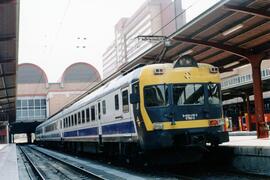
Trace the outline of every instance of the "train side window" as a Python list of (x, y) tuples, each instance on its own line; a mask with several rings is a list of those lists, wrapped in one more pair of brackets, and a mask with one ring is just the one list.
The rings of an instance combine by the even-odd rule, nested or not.
[(95, 121), (95, 106), (91, 106), (91, 121)]
[(89, 108), (87, 108), (86, 111), (86, 121), (89, 122), (90, 120), (90, 115)]
[(72, 116), (73, 126), (75, 126), (75, 118), (74, 114), (70, 115)]
[(74, 118), (72, 114), (71, 116), (72, 126), (74, 126), (75, 125), (74, 120)]
[(71, 125), (71, 119), (69, 115), (68, 120), (68, 127), (72, 126)]
[(101, 116), (101, 109), (100, 102), (98, 102), (98, 120), (100, 120)]
[(129, 112), (129, 105), (128, 94), (128, 90), (124, 90), (122, 93), (122, 102), (123, 112), (125, 113)]
[(81, 124), (81, 119), (80, 112), (78, 112), (78, 124)]
[(75, 112), (74, 117), (75, 125), (77, 125), (77, 114)]
[(106, 114), (106, 101), (104, 99), (102, 102), (102, 110), (103, 114)]
[(83, 110), (81, 111), (82, 115), (82, 123), (85, 123), (85, 111)]
[(115, 110), (119, 110), (119, 99), (118, 94), (114, 96), (115, 104)]

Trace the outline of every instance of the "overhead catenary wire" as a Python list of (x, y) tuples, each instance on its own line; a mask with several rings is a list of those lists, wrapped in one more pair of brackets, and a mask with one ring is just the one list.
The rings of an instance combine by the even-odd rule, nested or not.
[(49, 52), (49, 56), (52, 57), (54, 49), (56, 43), (61, 29), (62, 29), (64, 21), (66, 17), (66, 15), (70, 6), (71, 2), (71, 0), (68, 0), (67, 4), (64, 10), (64, 12), (59, 24), (60, 24), (58, 27), (57, 31), (56, 32), (55, 38), (50, 48)]

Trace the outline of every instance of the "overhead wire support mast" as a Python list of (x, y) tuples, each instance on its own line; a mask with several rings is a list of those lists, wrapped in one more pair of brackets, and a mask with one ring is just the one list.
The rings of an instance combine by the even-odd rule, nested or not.
[(141, 35), (136, 37), (138, 38), (136, 39), (143, 41), (147, 41), (151, 43), (152, 42), (163, 43), (164, 46), (161, 52), (156, 56), (155, 61), (156, 62), (160, 64), (168, 50), (168, 48), (172, 46), (171, 40), (166, 36), (162, 36), (148, 35)]

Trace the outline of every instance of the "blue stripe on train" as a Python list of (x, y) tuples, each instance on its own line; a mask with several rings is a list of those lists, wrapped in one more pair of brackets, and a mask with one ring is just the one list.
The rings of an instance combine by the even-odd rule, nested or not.
[(77, 130), (75, 131), (64, 132), (64, 137), (72, 137), (77, 136)]
[(83, 136), (96, 135), (98, 134), (98, 128), (96, 127), (92, 128), (89, 128), (78, 130), (79, 134), (78, 132), (79, 136)]
[(128, 121), (130, 122), (126, 122), (115, 124), (113, 124), (102, 126), (102, 134), (108, 135), (111, 134), (116, 134), (131, 133), (135, 133), (135, 130), (134, 126), (133, 121)]
[[(131, 133), (135, 133), (135, 129), (134, 126), (133, 121), (128, 121), (130, 122), (125, 122), (121, 123), (113, 124), (102, 126), (102, 134), (107, 134), (105, 135), (114, 134), (118, 134)], [(98, 128), (96, 127), (92, 127), (94, 128), (89, 128), (78, 130), (78, 136), (77, 134), (77, 130), (74, 131), (64, 132), (64, 137), (70, 137), (81, 136), (98, 135)]]

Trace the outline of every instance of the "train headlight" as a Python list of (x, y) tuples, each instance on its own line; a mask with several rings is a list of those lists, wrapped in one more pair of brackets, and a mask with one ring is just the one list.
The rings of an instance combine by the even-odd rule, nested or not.
[(224, 125), (224, 120), (222, 119), (211, 119), (213, 120), (209, 120), (209, 126), (217, 126)]
[(224, 125), (225, 123), (225, 119), (219, 119), (219, 123), (220, 125)]
[(209, 70), (210, 73), (218, 73), (219, 72), (219, 68), (217, 67), (210, 67)]
[(153, 123), (153, 126), (154, 130), (162, 130), (163, 128), (163, 124), (161, 123)]
[(160, 68), (156, 68), (158, 69), (154, 69), (154, 75), (163, 75), (164, 73), (164, 69)]

